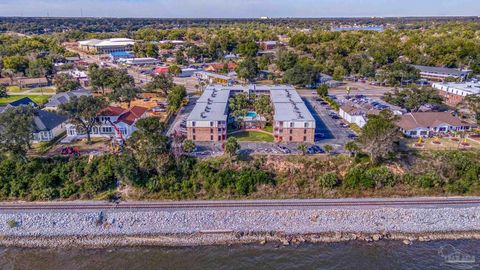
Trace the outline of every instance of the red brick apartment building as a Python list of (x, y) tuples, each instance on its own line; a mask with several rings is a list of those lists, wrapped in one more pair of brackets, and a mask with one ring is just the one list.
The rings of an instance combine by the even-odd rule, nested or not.
[(286, 85), (249, 85), (245, 86), (239, 85), (228, 86), (218, 85), (210, 85), (206, 89), (198, 101), (187, 120), (187, 135), (188, 139), (199, 142), (221, 142), (227, 139), (228, 105), (229, 97), (233, 96), (238, 93), (243, 93), (261, 95), (269, 95), (274, 109), (273, 122), (274, 126), (273, 135), (276, 142), (298, 142), (313, 143), (315, 135), (315, 120), (299, 95), (293, 87)]

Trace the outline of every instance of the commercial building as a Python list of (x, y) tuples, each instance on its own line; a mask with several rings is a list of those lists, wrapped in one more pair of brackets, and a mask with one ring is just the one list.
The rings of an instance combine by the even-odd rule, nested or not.
[(420, 74), (421, 78), (436, 81), (443, 81), (448, 78), (452, 78), (456, 79), (461, 80), (463, 81), (471, 72), (471, 70), (463, 70), (451, 68), (444, 68), (427, 66), (415, 65), (411, 65), (420, 71)]
[(229, 86), (217, 85), (209, 85), (197, 102), (194, 108), (187, 119), (187, 138), (196, 141), (210, 141), (214, 142), (223, 141), (227, 138), (228, 108), (229, 98), (240, 93), (260, 95), (269, 95), (273, 109), (273, 135), (276, 142), (300, 142), (313, 143), (315, 132), (315, 120), (299, 95), (293, 87), (288, 85), (233, 85)]
[(205, 81), (209, 84), (215, 84), (230, 85), (234, 83), (235, 81), (232, 77), (210, 72), (201, 71), (197, 71), (195, 72), (194, 72), (193, 76), (201, 80)]
[(120, 59), (126, 59), (135, 58), (135, 54), (133, 52), (123, 51), (118, 51), (110, 53), (110, 59), (112, 62), (116, 62)]
[(131, 51), (135, 42), (131, 39), (125, 38), (113, 38), (109, 39), (101, 40), (97, 39), (93, 39), (81, 41), (78, 42), (78, 46), (80, 50), (90, 53), (95, 54), (109, 54), (113, 52)]
[(449, 105), (454, 106), (463, 101), (464, 98), (469, 95), (480, 95), (480, 83), (467, 82), (465, 83), (433, 83), (432, 86), (434, 89), (438, 90), (438, 94), (444, 98), (445, 102)]
[(413, 113), (403, 114), (397, 124), (403, 134), (408, 137), (429, 137), (434, 135), (437, 133), (444, 133), (458, 131), (467, 131), (472, 129), (475, 125), (462, 120), (448, 112), (417, 112)]
[(160, 63), (160, 60), (159, 60), (155, 58), (151, 58), (147, 57), (148, 58), (139, 58), (119, 59), (118, 62), (121, 63), (128, 65), (155, 65)]

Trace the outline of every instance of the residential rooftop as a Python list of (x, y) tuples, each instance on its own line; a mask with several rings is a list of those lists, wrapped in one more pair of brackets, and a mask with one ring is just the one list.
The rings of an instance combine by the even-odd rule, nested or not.
[(471, 72), (470, 70), (463, 70), (452, 68), (435, 67), (429, 66), (415, 65), (411, 65), (414, 67), (424, 73), (430, 73), (435, 74), (446, 75), (456, 77), (461, 77), (465, 76)]
[(442, 90), (448, 92), (464, 96), (469, 95), (479, 95), (480, 93), (480, 83), (468, 82), (460, 83), (451, 82), (447, 83), (435, 83), (431, 85), (436, 89)]

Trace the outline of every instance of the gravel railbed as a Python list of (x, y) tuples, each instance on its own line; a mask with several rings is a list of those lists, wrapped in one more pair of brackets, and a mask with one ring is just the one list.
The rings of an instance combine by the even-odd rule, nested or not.
[[(0, 213), (0, 236), (41, 236), (45, 237), (68, 236), (97, 236), (171, 234), (186, 234), (221, 231), (226, 232), (250, 232), (254, 233), (269, 232), (280, 232), (286, 234), (307, 234), (335, 232), (372, 233), (416, 233), (458, 231), (475, 231), (480, 229), (480, 207), (468, 208), (387, 208), (365, 209), (271, 209), (267, 210), (251, 209), (242, 210), (234, 209), (199, 210), (155, 210), (135, 211), (121, 210), (52, 212), (44, 211), (37, 211)], [(16, 226), (12, 226), (12, 221), (16, 222)]]

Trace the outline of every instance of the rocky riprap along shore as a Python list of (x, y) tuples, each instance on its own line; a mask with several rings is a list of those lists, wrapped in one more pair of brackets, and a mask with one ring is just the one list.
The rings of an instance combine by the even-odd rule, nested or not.
[(258, 209), (240, 210), (236, 209), (198, 210), (109, 210), (100, 211), (88, 210), (51, 211), (41, 210), (13, 211), (6, 213), (0, 213), (0, 244), (11, 246), (67, 246), (76, 245), (95, 246), (124, 245), (156, 245), (177, 246), (244, 243), (257, 242), (261, 244), (276, 242), (282, 245), (297, 244), (307, 242), (325, 242), (359, 240), (370, 242), (386, 239), (401, 240), (406, 244), (416, 241), (426, 241), (440, 239), (479, 238), (480, 218), (480, 207), (468, 208), (414, 208), (338, 209), (276, 209), (262, 210)]

